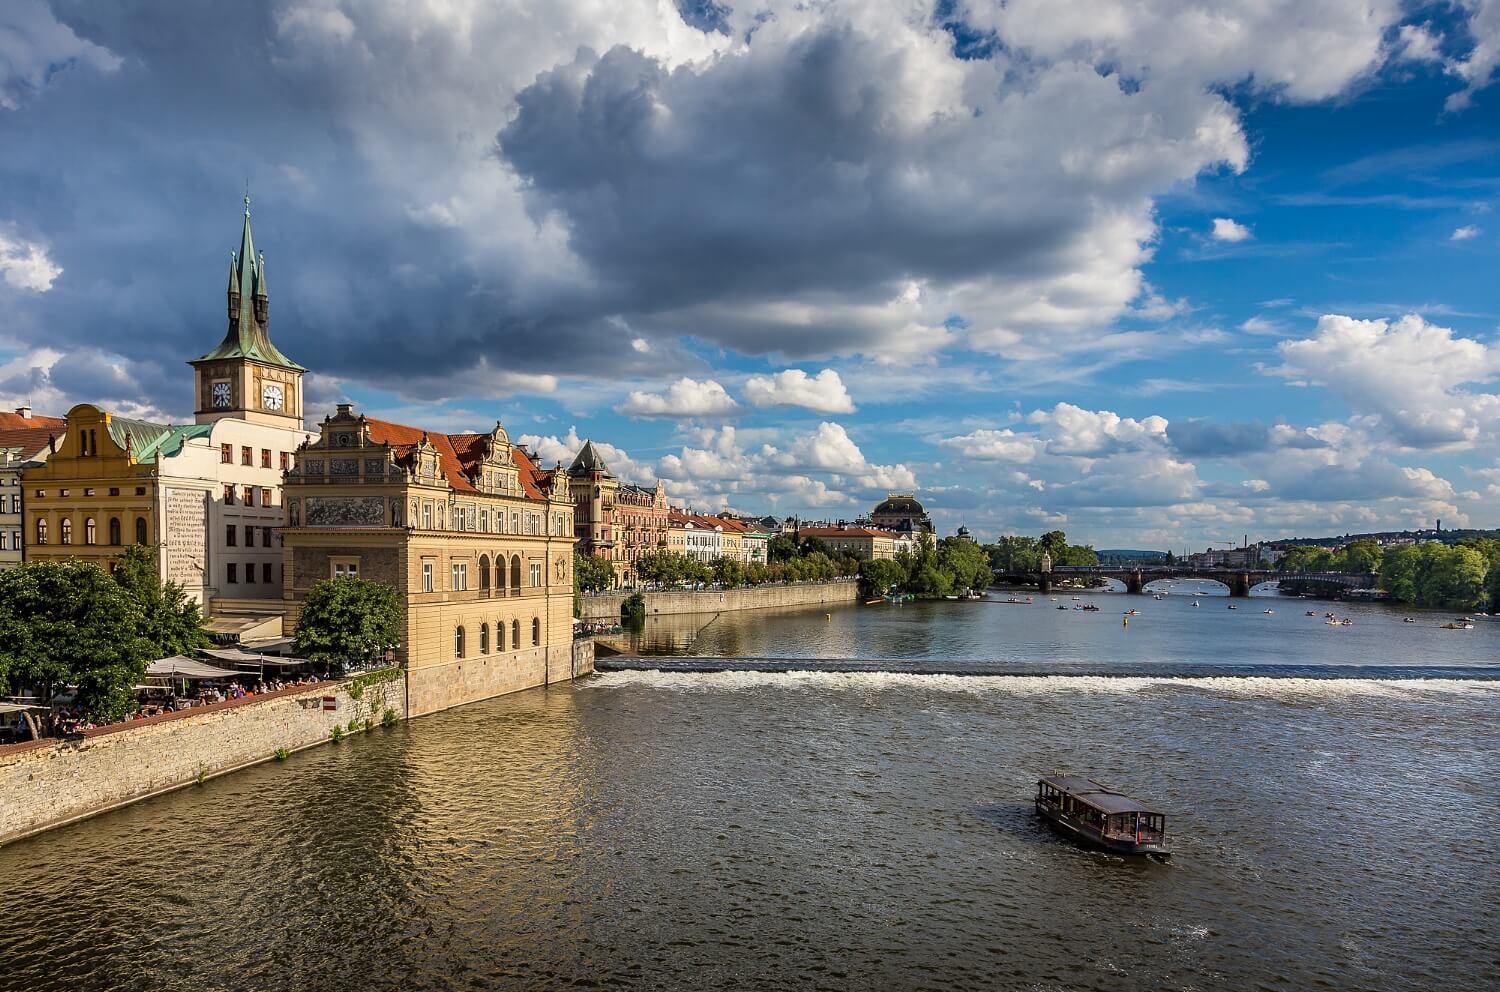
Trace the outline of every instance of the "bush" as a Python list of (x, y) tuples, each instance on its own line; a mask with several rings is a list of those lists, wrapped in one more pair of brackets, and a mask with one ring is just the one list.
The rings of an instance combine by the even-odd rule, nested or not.
[(645, 598), (640, 592), (634, 592), (623, 600), (621, 606), (621, 617), (623, 622), (640, 623), (645, 619)]

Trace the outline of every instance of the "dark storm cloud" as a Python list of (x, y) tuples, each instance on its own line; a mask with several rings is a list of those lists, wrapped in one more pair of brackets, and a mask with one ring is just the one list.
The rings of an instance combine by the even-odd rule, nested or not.
[[(288, 71), (267, 4), (63, 3), (55, 4), (56, 15), (84, 42), (113, 54), (119, 65), (112, 73), (81, 64), (55, 76), (14, 111), (0, 110), (0, 219), (41, 234), (63, 274), (49, 293), (14, 294), (4, 334), (14, 342), (74, 353), (97, 345), (147, 367), (172, 370), (168, 388), (185, 402), (181, 363), (212, 348), (225, 333), (224, 294), (229, 249), (238, 247), (242, 192), (251, 185), (256, 246), (267, 256), (273, 337), (294, 361), (341, 377), (429, 397), (512, 392), (508, 375), (629, 369), (638, 358), (625, 334), (603, 332), (597, 306), (575, 299), (521, 299), (513, 286), (464, 246), (460, 229), (414, 223), (405, 203), (392, 197), (332, 110), (334, 82)], [(117, 395), (101, 369), (58, 366), (51, 384), (88, 397)], [(483, 360), (497, 373), (477, 382), (473, 372)], [(499, 163), (490, 163), (495, 184), (507, 181)]]
[(1271, 431), (1260, 422), (1234, 423), (1218, 423), (1194, 418), (1170, 421), (1167, 428), (1167, 438), (1179, 453), (1188, 457), (1228, 457), (1267, 450), (1271, 444)]

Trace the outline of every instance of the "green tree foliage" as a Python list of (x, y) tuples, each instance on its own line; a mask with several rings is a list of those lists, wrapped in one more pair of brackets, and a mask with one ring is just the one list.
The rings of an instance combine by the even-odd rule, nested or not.
[(574, 554), (574, 575), (575, 587), (578, 591), (588, 593), (598, 592), (612, 588), (615, 576), (613, 565), (602, 556)]
[(1376, 541), (1369, 539), (1363, 539), (1352, 542), (1345, 546), (1337, 557), (1335, 566), (1338, 571), (1352, 574), (1378, 572), (1384, 551)]
[(1001, 538), (988, 549), (991, 565), (994, 571), (1004, 574), (1020, 575), (1033, 573), (1039, 570), (1041, 554), (1039, 543), (1035, 538), (1020, 536), (1007, 536)]
[(162, 583), (159, 577), (158, 551), (153, 547), (145, 545), (131, 545), (117, 560), (113, 574), (116, 582), (140, 605), (143, 615), (142, 633), (153, 643), (156, 658), (183, 655), (191, 656), (197, 649), (207, 646), (212, 642), (204, 628), (200, 604), (188, 597), (181, 586), (172, 582)]
[(788, 534), (780, 534), (771, 538), (768, 542), (768, 563), (784, 562), (800, 556), (797, 542)]
[(401, 596), (394, 588), (386, 584), (348, 576), (315, 582), (305, 599), (297, 622), (296, 647), (299, 655), (335, 671), (341, 671), (349, 666), (376, 660), (382, 651), (399, 644), (402, 618)]
[(727, 588), (735, 588), (744, 584), (745, 578), (744, 566), (737, 560), (724, 557), (720, 557), (713, 564), (713, 571), (714, 581), (722, 587)]
[(94, 565), (77, 561), (57, 562), (31, 562), (0, 574), (0, 678), (12, 693), (34, 687), (49, 695), (58, 685), (77, 684), (79, 704), (96, 723), (122, 719), (134, 707), (130, 689), (143, 678), (146, 664), (160, 655), (148, 632), (150, 628), (145, 610), (128, 589)]
[(1286, 549), (1278, 563), (1278, 570), (1285, 572), (1326, 572), (1335, 570), (1334, 552), (1326, 548), (1316, 546), (1298, 545)]
[(1065, 533), (1060, 530), (1053, 530), (1043, 534), (1038, 542), (1040, 551), (1051, 556), (1054, 565), (1059, 564), (1064, 556), (1068, 547)]
[(1413, 545), (1398, 545), (1385, 550), (1379, 570), (1381, 588), (1396, 600), (1421, 606), (1466, 609), (1482, 604), (1492, 590), (1491, 565), (1483, 551), (1471, 546), (1448, 546), (1435, 542)]
[(907, 574), (901, 563), (893, 559), (872, 559), (860, 562), (858, 573), (866, 592), (870, 594), (884, 594), (894, 586), (905, 585)]

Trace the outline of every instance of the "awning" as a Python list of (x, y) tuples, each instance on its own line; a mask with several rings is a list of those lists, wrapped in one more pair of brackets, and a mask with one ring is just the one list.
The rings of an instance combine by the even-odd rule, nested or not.
[(202, 653), (219, 661), (242, 665), (292, 667), (304, 665), (308, 663), (305, 659), (266, 655), (234, 648), (203, 649)]
[(47, 709), (46, 707), (34, 706), (5, 702), (0, 702), (0, 715), (31, 710), (39, 711)]
[(244, 673), (219, 668), (199, 660), (180, 656), (174, 656), (151, 662), (146, 669), (147, 675), (178, 677), (200, 679), (216, 679), (233, 677)]

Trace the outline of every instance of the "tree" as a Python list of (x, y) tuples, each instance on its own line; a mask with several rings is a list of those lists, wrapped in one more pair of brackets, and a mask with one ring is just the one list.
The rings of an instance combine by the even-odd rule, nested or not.
[(1278, 564), (1278, 569), (1283, 572), (1324, 572), (1333, 570), (1335, 563), (1333, 554), (1329, 549), (1315, 546), (1300, 545), (1287, 548)]
[(768, 562), (784, 562), (800, 556), (797, 544), (790, 534), (779, 534), (770, 539), (767, 546), (768, 556)]
[(720, 556), (713, 564), (713, 580), (725, 588), (733, 588), (744, 584), (744, 568), (738, 560)]
[(79, 702), (88, 717), (97, 722), (112, 722), (121, 719), (133, 709), (132, 689), (144, 676), (146, 664), (157, 657), (156, 646), (145, 632), (150, 627), (141, 604), (121, 585), (96, 566), (75, 560), (63, 562), (31, 562), (0, 574), (0, 677), (12, 691), (37, 686), (48, 698), (58, 684), (77, 684)]
[(1350, 543), (1344, 547), (1336, 563), (1337, 570), (1348, 573), (1366, 573), (1378, 571), (1383, 553), (1379, 543), (1370, 539), (1362, 539)]
[(955, 538), (943, 539), (937, 555), (937, 566), (939, 571), (948, 577), (951, 588), (959, 591), (982, 590), (987, 588), (993, 583), (988, 557), (982, 548), (972, 542)]
[(1054, 557), (1054, 565), (1075, 566), (1091, 566), (1099, 564), (1099, 558), (1092, 545), (1066, 545), (1059, 556)]
[(1043, 534), (1038, 542), (1040, 551), (1050, 555), (1054, 564), (1060, 563), (1065, 554), (1068, 546), (1065, 533), (1060, 530), (1053, 530)]
[(893, 559), (871, 559), (860, 562), (858, 574), (867, 592), (874, 594), (884, 594), (893, 587), (903, 585), (907, 577), (900, 563)]
[(394, 588), (386, 584), (349, 576), (317, 581), (305, 599), (297, 622), (296, 647), (299, 655), (334, 671), (375, 660), (387, 649), (400, 643), (403, 610), (400, 595)]
[(198, 649), (210, 644), (211, 640), (204, 628), (200, 604), (188, 597), (181, 586), (173, 582), (162, 583), (159, 577), (158, 552), (153, 546), (131, 545), (117, 559), (113, 574), (116, 583), (141, 606), (143, 618), (141, 632), (154, 645), (154, 658), (193, 654)]
[(574, 569), (575, 585), (578, 591), (590, 593), (606, 590), (613, 586), (615, 577), (613, 565), (603, 556), (574, 554)]
[(1022, 536), (1006, 536), (999, 539), (989, 550), (990, 563), (993, 570), (1002, 574), (1017, 575), (1031, 574), (1039, 570), (1041, 551), (1036, 539)]

